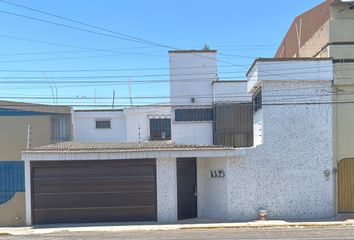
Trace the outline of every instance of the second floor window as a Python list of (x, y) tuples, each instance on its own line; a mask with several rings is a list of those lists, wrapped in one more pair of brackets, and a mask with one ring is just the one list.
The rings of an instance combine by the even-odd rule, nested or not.
[(110, 129), (111, 127), (111, 121), (109, 120), (96, 120), (96, 129)]
[(262, 108), (262, 88), (260, 87), (253, 96), (253, 108), (254, 112), (256, 112), (260, 109)]
[(166, 119), (160, 118), (162, 119), (151, 119), (149, 120), (150, 128), (150, 140), (170, 140), (171, 138), (171, 119), (167, 118)]
[(175, 109), (175, 121), (178, 122), (185, 122), (192, 121), (196, 122), (201, 121), (212, 121), (213, 119), (213, 109), (209, 108), (201, 108), (197, 109)]
[(52, 142), (58, 142), (67, 141), (71, 140), (71, 124), (70, 117), (64, 116), (55, 116), (57, 117), (52, 117), (51, 122), (51, 134)]

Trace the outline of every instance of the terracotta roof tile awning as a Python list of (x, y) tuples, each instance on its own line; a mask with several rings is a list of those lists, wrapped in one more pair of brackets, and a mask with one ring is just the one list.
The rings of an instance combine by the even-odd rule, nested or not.
[(85, 152), (115, 152), (119, 153), (138, 152), (168, 151), (202, 151), (225, 150), (235, 150), (231, 147), (212, 145), (204, 145), (182, 144), (178, 144), (172, 143), (168, 141), (153, 141), (137, 143), (103, 143), (81, 142), (69, 141), (71, 142), (65, 142), (43, 146), (23, 151), (22, 153), (62, 153)]

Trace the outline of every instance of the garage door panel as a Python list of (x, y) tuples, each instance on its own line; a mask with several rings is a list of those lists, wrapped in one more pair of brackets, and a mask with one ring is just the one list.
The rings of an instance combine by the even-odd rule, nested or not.
[(47, 167), (64, 167), (62, 166), (69, 167), (91, 166), (97, 166), (98, 161), (100, 163), (100, 167), (109, 166), (115, 167), (120, 166), (130, 166), (132, 165), (132, 161), (135, 161), (135, 163), (140, 163), (135, 165), (144, 165), (144, 164), (153, 166), (154, 165), (155, 165), (154, 159), (119, 159), (115, 160), (111, 159), (113, 160), (88, 160), (90, 161), (84, 160), (76, 160), (54, 161), (33, 161), (31, 162), (31, 166), (37, 168), (42, 167), (40, 168)]
[(40, 194), (34, 196), (36, 200), (34, 205), (35, 209), (52, 208), (75, 208), (98, 207), (113, 207), (118, 205), (121, 207), (138, 206), (155, 205), (155, 192), (122, 192), (120, 193), (99, 193), (101, 194), (93, 193), (67, 194), (57, 193), (59, 194)]
[(34, 179), (33, 194), (42, 193), (53, 193), (60, 192), (69, 193), (92, 192), (94, 191), (99, 192), (113, 192), (117, 190), (124, 191), (154, 191), (155, 189), (154, 182), (155, 184), (155, 177), (139, 177), (139, 179), (125, 178), (94, 178), (72, 179), (68, 178), (64, 179), (57, 178), (49, 180), (39, 180)]
[(106, 222), (125, 221), (155, 221), (156, 219), (154, 215), (156, 211), (155, 206), (148, 206), (140, 208), (138, 207), (132, 208), (105, 208), (83, 209), (44, 209), (35, 211), (35, 220), (36, 224), (45, 224), (64, 223), (62, 222), (71, 223)]
[(31, 163), (32, 189), (32, 214), (34, 224), (55, 223), (88, 222), (117, 221), (156, 221), (157, 217), (156, 196), (156, 159), (133, 159), (131, 160), (115, 160), (81, 161), (37, 162)]
[(35, 168), (33, 175), (34, 179), (38, 179), (45, 178), (45, 179), (52, 178), (54, 179), (59, 177), (62, 178), (69, 177), (78, 179), (79, 178), (103, 177), (101, 176), (118, 178), (120, 177), (124, 178), (129, 177), (150, 176), (152, 177), (153, 175), (147, 173), (152, 173), (154, 166), (148, 165), (131, 166), (121, 165), (117, 166), (119, 167), (113, 166), (102, 166), (98, 169), (93, 168), (92, 166), (88, 165), (89, 166), (75, 167), (71, 167), (69, 168), (65, 166), (63, 167), (53, 167), (39, 168)]

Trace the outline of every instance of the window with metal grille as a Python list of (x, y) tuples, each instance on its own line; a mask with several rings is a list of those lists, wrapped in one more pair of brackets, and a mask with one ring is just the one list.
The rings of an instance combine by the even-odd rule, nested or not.
[(198, 109), (175, 109), (175, 120), (176, 122), (191, 121), (212, 121), (213, 119), (213, 109), (205, 108), (200, 108)]
[(253, 106), (254, 112), (256, 112), (260, 109), (262, 108), (262, 88), (260, 87), (253, 96)]
[(70, 117), (68, 116), (56, 116), (51, 118), (51, 136), (52, 142), (58, 142), (67, 141), (71, 140), (71, 130)]
[(111, 121), (109, 120), (96, 120), (96, 129), (110, 129), (111, 127)]
[(150, 119), (149, 123), (150, 125), (150, 140), (170, 140), (171, 138), (171, 120), (170, 118), (166, 118), (164, 119)]

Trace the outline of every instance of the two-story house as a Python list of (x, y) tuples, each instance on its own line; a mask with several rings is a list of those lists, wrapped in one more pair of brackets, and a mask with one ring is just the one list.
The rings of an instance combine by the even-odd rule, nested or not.
[[(202, 80), (186, 81), (185, 74), (171, 72), (171, 104), (165, 108), (151, 106), (118, 111), (78, 111), (74, 113), (74, 125), (77, 141), (50, 145), (24, 151), (22, 155), (25, 166), (26, 224), (126, 221), (144, 221), (173, 222), (189, 218), (200, 217), (239, 221), (256, 219), (260, 209), (267, 210), (269, 219), (303, 219), (326, 218), (335, 216), (333, 156), (332, 146), (333, 131), (331, 93), (333, 74), (333, 63), (331, 59), (257, 59), (247, 74), (247, 81), (220, 82), (215, 74), (215, 51), (170, 51), (170, 69), (212, 69), (212, 74), (208, 71)], [(189, 72), (194, 76), (203, 73)], [(105, 134), (109, 140), (103, 143)], [(153, 141), (160, 140), (172, 138), (167, 141)], [(249, 138), (250, 127), (252, 134)]]
[(76, 141), (104, 142), (139, 142), (155, 140), (170, 140), (175, 143), (188, 144), (206, 144), (223, 145), (237, 147), (253, 146), (252, 107), (252, 99), (251, 94), (247, 93), (247, 81), (238, 80), (234, 81), (222, 81), (218, 79), (217, 69), (216, 50), (190, 50), (186, 51), (169, 51), (170, 75), (170, 103), (157, 106), (144, 106), (113, 110), (109, 109), (93, 110), (75, 110), (73, 114), (74, 134)]
[(0, 226), (19, 226), (24, 225), (25, 221), (24, 172), (24, 165), (21, 159), (21, 151), (25, 149), (33, 148), (52, 143), (56, 143), (64, 141), (68, 141), (72, 139), (72, 131), (71, 108), (63, 106), (54, 106), (16, 102), (0, 101), (0, 217)]

